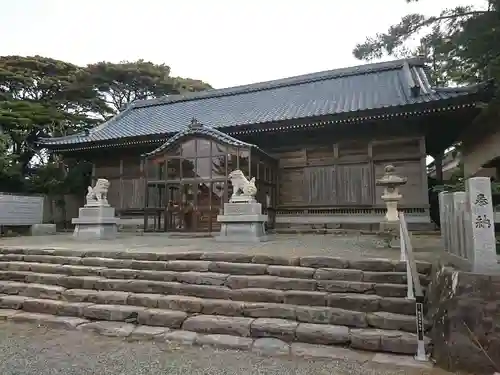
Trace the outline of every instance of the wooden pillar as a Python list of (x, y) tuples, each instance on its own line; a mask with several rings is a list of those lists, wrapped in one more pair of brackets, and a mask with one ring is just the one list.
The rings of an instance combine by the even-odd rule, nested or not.
[(368, 146), (368, 156), (370, 172), (372, 177), (370, 183), (370, 191), (372, 200), (371, 205), (375, 205), (377, 197), (376, 196), (376, 190), (375, 181), (376, 177), (375, 172), (375, 167), (373, 159), (373, 145), (372, 141), (369, 141)]
[[(427, 204), (430, 204), (429, 199), (429, 188), (428, 184), (427, 163), (427, 154), (425, 137), (423, 136), (419, 139), (420, 153), (421, 174), (422, 182), (422, 198), (423, 202), (427, 202)], [(442, 175), (442, 163), (441, 165), (441, 177)]]
[(120, 158), (119, 169), (119, 182), (120, 188), (119, 186), (120, 201), (120, 205), (119, 207), (121, 211), (124, 207), (124, 182), (123, 184), (124, 167), (123, 158)]
[(144, 196), (143, 198), (144, 226), (144, 232), (148, 231), (148, 211), (147, 211), (149, 195), (148, 197), (147, 178), (147, 176), (145, 171), (147, 171), (147, 166), (144, 165), (148, 162), (146, 158), (141, 158), (140, 165), (140, 174), (141, 184), (143, 187)]
[(443, 153), (441, 153), (437, 155), (432, 155), (434, 159), (435, 169), (435, 173), (437, 182), (440, 183), (443, 181)]
[(94, 161), (92, 164), (91, 181), (91, 185), (94, 185), (96, 178), (96, 165)]

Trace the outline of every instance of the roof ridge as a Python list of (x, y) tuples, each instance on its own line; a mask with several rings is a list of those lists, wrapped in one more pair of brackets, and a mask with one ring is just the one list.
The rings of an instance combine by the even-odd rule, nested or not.
[(219, 89), (213, 89), (192, 93), (166, 96), (158, 98), (135, 101), (130, 106), (133, 108), (141, 108), (178, 102), (219, 97), (237, 95), (252, 92), (275, 89), (277, 88), (304, 84), (319, 81), (356, 75), (368, 74), (387, 70), (400, 69), (407, 63), (410, 67), (419, 66), (423, 66), (425, 62), (422, 57), (413, 57), (411, 58), (401, 59), (354, 66), (306, 74), (267, 81)]

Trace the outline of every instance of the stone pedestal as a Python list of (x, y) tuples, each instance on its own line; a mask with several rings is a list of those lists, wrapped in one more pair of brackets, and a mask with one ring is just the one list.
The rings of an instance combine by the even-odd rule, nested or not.
[(268, 219), (267, 215), (263, 215), (261, 204), (253, 200), (249, 201), (247, 197), (247, 201), (232, 198), (232, 202), (224, 204), (224, 214), (217, 216), (217, 221), (222, 224), (220, 234), (215, 240), (222, 242), (262, 242), (268, 239), (266, 234), (265, 225)]
[(86, 205), (85, 207), (79, 209), (79, 217), (72, 219), (72, 222), (75, 226), (73, 237), (80, 240), (103, 239), (112, 239), (116, 238), (119, 219), (115, 217), (115, 208), (108, 206), (90, 206)]

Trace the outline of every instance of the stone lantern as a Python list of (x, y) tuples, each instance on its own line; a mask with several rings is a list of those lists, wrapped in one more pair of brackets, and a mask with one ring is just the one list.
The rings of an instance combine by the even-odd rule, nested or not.
[(399, 227), (398, 206), (398, 202), (401, 200), (402, 196), (399, 192), (399, 187), (407, 183), (407, 178), (398, 176), (395, 173), (395, 168), (392, 164), (385, 167), (385, 174), (380, 179), (376, 180), (376, 185), (384, 187), (384, 191), (381, 197), (384, 202), (385, 202), (387, 211), (383, 221), (380, 224), (380, 234), (383, 234), (387, 241), (389, 247), (397, 247), (397, 244), (392, 241), (399, 237)]

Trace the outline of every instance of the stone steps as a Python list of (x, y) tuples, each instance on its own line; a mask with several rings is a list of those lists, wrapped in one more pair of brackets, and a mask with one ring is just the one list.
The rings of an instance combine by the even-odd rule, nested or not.
[[(393, 363), (397, 365), (409, 363), (411, 367), (417, 365), (405, 355), (400, 356), (391, 354), (373, 354), (360, 348), (366, 348), (371, 351), (380, 351), (393, 352), (396, 347), (401, 354), (413, 354), (415, 350), (411, 337), (397, 333), (387, 336), (377, 332), (353, 332), (348, 341), (342, 340), (342, 328), (321, 335), (313, 329), (309, 329), (303, 325), (297, 327), (295, 337), (301, 337), (306, 340), (310, 338), (317, 342), (330, 342), (333, 332), (345, 345), (313, 344), (296, 341), (288, 342), (272, 337), (263, 337), (259, 338), (222, 334), (206, 334), (193, 331), (171, 329), (166, 327), (139, 325), (131, 323), (108, 321), (91, 321), (87, 319), (64, 316), (56, 316), (48, 314), (22, 312), (17, 310), (0, 310), (0, 321), (5, 320), (22, 323), (32, 323), (53, 328), (59, 328), (96, 333), (102, 335), (120, 338), (130, 341), (142, 341), (153, 340), (159, 344), (171, 342), (187, 345), (213, 346), (225, 349), (242, 350), (250, 350), (259, 354), (268, 356), (289, 355), (311, 359), (353, 360), (365, 362), (371, 359), (375, 363)], [(254, 325), (258, 328), (266, 328), (266, 322)], [(254, 330), (254, 334), (259, 335), (266, 331)], [(418, 363), (418, 367), (423, 367)]]
[(36, 297), (38, 293), (58, 299), (74, 300), (72, 295), (78, 292), (84, 296), (88, 295), (107, 296), (112, 292), (119, 299), (134, 295), (149, 296), (159, 301), (163, 298), (176, 296), (178, 297), (256, 303), (266, 307), (278, 305), (282, 306), (280, 314), (284, 314), (288, 306), (298, 306), (302, 308), (322, 308), (326, 307), (368, 313), (379, 311), (412, 317), (415, 302), (403, 298), (383, 297), (368, 294), (344, 293), (307, 292), (295, 291), (283, 291), (255, 288), (231, 289), (219, 286), (184, 284), (179, 283), (142, 280), (126, 280), (99, 278), (90, 276), (66, 276), (50, 274), (38, 274), (26, 272), (9, 272), (10, 280), (0, 281), (0, 293), (10, 295), (24, 295)]
[[(200, 252), (168, 253), (81, 251), (50, 249), (0, 248), (0, 309), (15, 310), (12, 320), (23, 319), (24, 314), (38, 314), (70, 319), (71, 324), (85, 320), (82, 327), (92, 322), (152, 326), (206, 335), (225, 335), (256, 339), (269, 337), (287, 342), (349, 346), (355, 349), (382, 351), (412, 355), (416, 349), (414, 301), (407, 300), (406, 269), (404, 263), (385, 259), (371, 259), (353, 260), (321, 256), (288, 258), (276, 256), (235, 253), (206, 253)], [(423, 286), (428, 283), (431, 264), (419, 261), (417, 266)]]
[[(206, 298), (229, 299), (256, 302), (266, 302), (321, 306), (338, 304), (344, 294), (357, 294), (366, 296), (363, 300), (367, 303), (371, 301), (374, 303), (384, 297), (392, 298), (405, 297), (407, 289), (405, 284), (369, 283), (336, 280), (316, 281), (312, 280), (307, 284), (302, 283), (306, 280), (272, 277), (230, 276), (225, 279), (209, 276), (209, 280), (215, 280), (219, 285), (207, 285), (207, 279), (206, 274), (194, 274), (187, 271), (177, 279), (185, 282), (173, 281), (164, 281), (144, 279), (126, 279), (110, 278), (99, 276), (68, 276), (63, 274), (47, 273), (40, 273), (28, 271), (0, 271), (0, 280), (55, 285), (69, 289), (83, 289), (110, 290), (137, 293), (149, 293), (183, 295)], [(307, 290), (302, 287), (308, 285)]]
[[(389, 272), (406, 272), (406, 266), (405, 262), (382, 259), (347, 259), (335, 257), (319, 256), (290, 257), (274, 256), (263, 254), (256, 255), (241, 253), (190, 252), (176, 253), (119, 252), (105, 251), (90, 251), (46, 249), (0, 248), (0, 261), (21, 261), (41, 263), (85, 265), (97, 265), (110, 268), (123, 268), (161, 270), (178, 270), (183, 267), (178, 261), (191, 261), (187, 267), (191, 270), (197, 267), (211, 271), (218, 272), (224, 268), (231, 267), (233, 275), (237, 272), (247, 272), (241, 274), (265, 274), (264, 266), (280, 266), (305, 267), (310, 269), (302, 271), (306, 274), (315, 272), (317, 268), (352, 269), (364, 271)], [(432, 265), (427, 262), (417, 261), (417, 269), (420, 274), (429, 275)], [(257, 264), (261, 267), (244, 266), (240, 264)]]
[[(124, 268), (110, 267), (105, 263), (109, 263), (108, 259), (100, 263), (101, 258), (86, 258), (93, 264), (79, 265), (81, 264), (19, 261), (0, 261), (0, 270), (21, 271), (30, 271), (42, 273), (53, 273), (80, 276), (102, 276), (110, 278), (149, 279), (151, 280), (174, 281), (183, 273), (192, 272), (192, 275), (197, 275), (196, 272), (205, 274), (199, 276), (214, 276), (222, 280), (230, 276), (264, 276), (280, 278), (299, 279), (304, 281), (297, 281), (305, 285), (312, 282), (309, 280), (324, 281), (333, 280), (381, 283), (406, 284), (407, 280), (406, 272), (398, 272), (394, 271), (388, 272), (364, 271), (353, 269), (313, 268), (290, 266), (267, 266), (266, 273), (258, 274), (242, 274), (243, 271), (237, 267), (243, 264), (232, 263), (236, 268), (229, 267), (225, 273), (210, 271), (204, 263), (187, 261), (180, 264), (174, 261), (166, 266), (171, 269), (156, 269), (155, 266), (165, 266), (157, 261), (152, 265), (143, 260), (135, 264), (123, 264), (130, 267), (135, 265), (137, 268)], [(420, 274), (421, 284), (428, 285), (428, 276)], [(221, 264), (215, 265), (220, 268)]]
[[(46, 255), (2, 254), (0, 258), (0, 270), (7, 270), (30, 271), (44, 273), (58, 273), (70, 275), (103, 275), (110, 278), (138, 278), (168, 281), (176, 280), (181, 272), (205, 272), (209, 275), (215, 274), (220, 280), (232, 276), (261, 276), (260, 280), (267, 282), (273, 279), (264, 276), (273, 276), (279, 278), (275, 281), (285, 281), (281, 278), (309, 280), (305, 281), (296, 280), (294, 288), (299, 284), (306, 290), (312, 290), (314, 284), (311, 280), (316, 280), (318, 284), (326, 284), (325, 288), (329, 287), (329, 281), (333, 280), (358, 282), (361, 288), (369, 287), (371, 283), (406, 284), (407, 277), (405, 270), (400, 268), (400, 262), (394, 262), (386, 260), (370, 259), (359, 261), (347, 261), (329, 257), (304, 257), (299, 259), (300, 263), (321, 267), (272, 265), (261, 263), (245, 263), (199, 260), (150, 261), (146, 260), (124, 259)], [(429, 279), (425, 273), (429, 271), (430, 264), (420, 262), (421, 273), (420, 278), (423, 285), (428, 285)], [(253, 260), (259, 260), (254, 255)], [(344, 268), (349, 266), (358, 268)]]
[[(203, 298), (181, 295), (171, 295), (144, 293), (132, 293), (116, 291), (102, 291), (82, 289), (67, 289), (57, 286), (32, 283), (8, 282), (0, 282), (0, 304), (0, 308), (21, 309), (31, 312), (38, 312), (58, 314), (60, 310), (65, 315), (81, 316), (79, 309), (92, 304), (134, 306), (142, 308), (155, 308), (180, 311), (190, 314), (200, 314), (234, 316), (243, 316), (257, 318), (282, 318), (307, 323), (343, 325), (362, 328), (367, 327), (415, 332), (415, 317), (408, 315), (376, 310), (374, 304), (371, 309), (367, 304), (366, 311), (358, 311), (337, 306), (315, 306), (219, 299)], [(78, 311), (71, 314), (67, 311)]]
[[(288, 342), (296, 342), (327, 345), (339, 345), (356, 349), (374, 351), (383, 351), (400, 354), (413, 354), (416, 350), (416, 335), (404, 331), (369, 328), (351, 328), (346, 326), (305, 323), (275, 318), (259, 318), (213, 315), (191, 315), (179, 310), (151, 309), (135, 306), (66, 303), (62, 301), (56, 301), (26, 298), (21, 302), (29, 311), (44, 303), (59, 302), (58, 310), (44, 309), (52, 313), (44, 313), (11, 309), (0, 310), (0, 318), (6, 318), (16, 322), (27, 322), (32, 321), (38, 323), (46, 321), (48, 325), (59, 325), (66, 328), (72, 328), (93, 322), (124, 323), (131, 325), (136, 325), (165, 328), (169, 330), (181, 330), (186, 332), (217, 335), (228, 335), (246, 338), (273, 338)], [(16, 296), (20, 301), (22, 297)]]
[[(267, 274), (259, 275), (246, 275), (216, 272), (211, 272), (195, 263), (192, 271), (186, 266), (179, 267), (187, 270), (183, 271), (137, 269), (125, 268), (111, 268), (104, 266), (98, 266), (44, 263), (21, 261), (10, 261), (8, 262), (0, 262), (0, 271), (20, 271), (42, 273), (52, 273), (73, 276), (100, 276), (108, 278), (131, 279), (140, 279), (164, 281), (171, 281), (190, 282), (189, 280), (200, 280), (196, 283), (204, 283), (208, 285), (221, 285), (227, 282), (248, 280), (250, 284), (254, 282), (258, 284), (266, 283), (287, 284), (287, 281), (294, 281), (292, 289), (299, 290), (315, 290), (317, 284), (324, 284), (331, 280), (371, 283), (406, 284), (407, 280), (406, 272), (386, 272), (364, 271), (349, 269), (341, 269), (321, 268), (313, 270), (310, 274), (307, 268), (303, 267), (273, 266), (267, 266)], [(420, 275), (422, 285), (428, 285), (428, 276)]]

